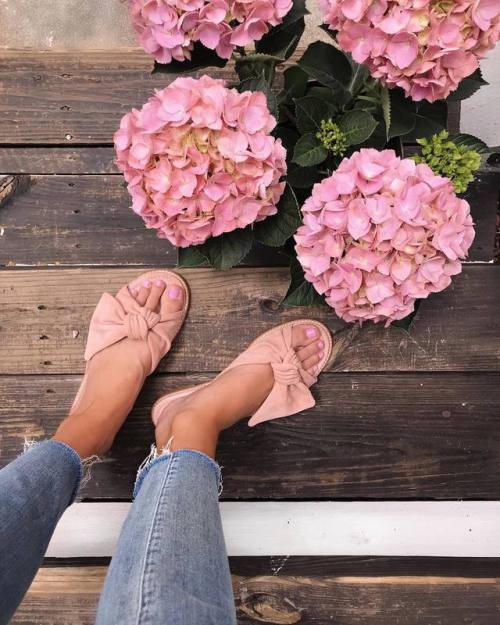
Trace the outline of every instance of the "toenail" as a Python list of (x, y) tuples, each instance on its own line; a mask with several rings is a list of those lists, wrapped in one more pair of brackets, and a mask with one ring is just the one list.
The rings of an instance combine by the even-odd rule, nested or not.
[(181, 298), (182, 290), (179, 286), (175, 285), (171, 286), (170, 286), (167, 292), (168, 297), (171, 299), (177, 300)]
[(322, 351), (321, 351), (318, 356), (319, 360), (322, 360), (324, 356), (324, 352)]
[(155, 283), (156, 286), (162, 288), (160, 287), (165, 287), (165, 282), (162, 280), (157, 280)]
[(146, 280), (143, 284), (144, 287), (146, 288), (150, 288), (151, 286), (151, 282), (148, 280)]
[(313, 338), (317, 336), (317, 329), (314, 327), (310, 327), (306, 329), (306, 336), (309, 338)]
[(134, 289), (131, 290), (131, 293), (134, 297), (138, 295), (138, 290), (134, 288)]
[(319, 341), (317, 344), (317, 346), (319, 349), (323, 349), (324, 345), (324, 342), (323, 341)]

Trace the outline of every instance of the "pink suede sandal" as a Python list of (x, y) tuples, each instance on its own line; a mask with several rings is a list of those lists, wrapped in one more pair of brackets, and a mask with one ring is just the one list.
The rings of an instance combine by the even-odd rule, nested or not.
[[(333, 349), (332, 339), (329, 330), (322, 324), (313, 320), (303, 319), (296, 321), (285, 323), (270, 330), (261, 335), (220, 374), (239, 366), (253, 364), (271, 364), (274, 374), (274, 385), (269, 395), (247, 423), (250, 427), (262, 422), (291, 415), (315, 406), (315, 401), (309, 389), (318, 379), (303, 369), (295, 351), (291, 346), (293, 328), (298, 325), (314, 325), (318, 330), (320, 335), (318, 339), (324, 342), (324, 356), (316, 366), (317, 375), (329, 364)], [(160, 398), (154, 405), (152, 411), (152, 419), (155, 426), (159, 423), (168, 405), (175, 400), (188, 395), (209, 383), (183, 389)]]
[[(115, 297), (108, 293), (104, 293), (98, 303), (91, 319), (84, 358), (88, 363), (99, 352), (127, 337), (134, 340), (130, 345), (130, 358), (142, 358), (135, 345), (135, 341), (147, 343), (149, 354), (148, 361), (141, 363), (147, 375), (153, 372), (164, 355), (169, 352), (173, 340), (182, 326), (189, 306), (189, 290), (185, 281), (176, 273), (166, 270), (156, 270), (145, 273), (121, 288)], [(160, 312), (156, 313), (138, 304), (131, 294), (132, 290), (140, 288), (146, 280), (163, 280), (169, 287), (174, 283), (184, 291), (184, 302), (182, 310), (173, 312), (166, 312), (166, 299), (163, 295), (160, 300)], [(86, 374), (71, 409), (74, 410), (82, 393), (86, 379)]]

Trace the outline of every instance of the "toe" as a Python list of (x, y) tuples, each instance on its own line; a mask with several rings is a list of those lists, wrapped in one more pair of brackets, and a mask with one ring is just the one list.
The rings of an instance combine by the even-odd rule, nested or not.
[[(320, 355), (319, 354), (324, 352), (324, 342), (321, 340), (313, 342), (307, 346), (297, 349), (296, 353), (303, 367), (310, 358)], [(305, 366), (306, 370), (309, 367)]]
[(165, 280), (158, 279), (154, 281), (151, 287), (149, 294), (145, 303), (145, 307), (150, 310), (154, 311), (158, 310), (160, 299), (164, 292), (166, 287)]
[(135, 287), (134, 288), (130, 288), (129, 286), (129, 291), (132, 297), (133, 297), (136, 301), (138, 296), (139, 290), (139, 289)]
[(320, 331), (317, 326), (310, 324), (298, 324), (293, 327), (292, 334), (292, 347), (297, 350), (299, 348), (307, 346), (311, 344), (320, 339)]
[(317, 373), (317, 367), (318, 363), (322, 360), (324, 356), (324, 352), (318, 352), (304, 360), (302, 364), (304, 369), (306, 369), (309, 373), (313, 374), (313, 375)]
[(185, 295), (184, 290), (179, 284), (175, 283), (170, 283), (167, 287), (164, 295), (165, 309), (166, 312), (173, 312), (181, 310), (183, 308)]
[(147, 279), (139, 288), (136, 300), (140, 306), (144, 306), (149, 296), (151, 289), (151, 282)]

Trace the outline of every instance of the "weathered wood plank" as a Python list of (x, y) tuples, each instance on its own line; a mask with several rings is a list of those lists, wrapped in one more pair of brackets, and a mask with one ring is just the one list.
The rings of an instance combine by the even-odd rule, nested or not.
[[(50, 51), (16, 50), (1, 50), (0, 57), (0, 87), (2, 94), (0, 105), (0, 135), (2, 144), (51, 144), (55, 145), (86, 144), (109, 144), (122, 116), (133, 107), (141, 106), (154, 91), (164, 87), (176, 77), (163, 74), (151, 75), (153, 64), (151, 58), (139, 50), (84, 51)], [(215, 77), (230, 77), (232, 72), (228, 69), (211, 69), (211, 75)]]
[(498, 211), (500, 210), (500, 166), (489, 166), (479, 173), (475, 180), (470, 186), (465, 196), (471, 206), (471, 211), (474, 219), (476, 236), (470, 251), (470, 260), (493, 262), (495, 250), (495, 235)]
[(30, 175), (57, 174), (118, 174), (119, 170), (114, 163), (115, 153), (113, 147), (56, 147), (44, 146), (42, 147), (0, 147), (0, 172), (4, 174), (26, 174)]
[[(380, 325), (367, 324), (361, 330), (356, 326), (345, 326), (328, 307), (313, 309), (282, 308), (278, 303), (286, 290), (288, 278), (285, 268), (241, 268), (226, 272), (198, 269), (182, 271), (192, 290), (192, 306), (186, 323), (169, 357), (160, 363), (159, 371), (186, 372), (220, 371), (257, 335), (277, 323), (307, 316), (322, 320), (334, 332), (336, 343), (348, 333), (351, 340), (346, 341), (334, 364), (335, 371), (498, 371), (500, 367), (500, 351), (498, 341), (500, 333), (500, 266), (469, 265), (448, 289), (423, 301), (408, 330), (395, 326), (385, 329)], [(88, 324), (93, 310), (103, 291), (116, 292), (120, 286), (138, 275), (138, 269), (110, 269), (8, 270), (0, 271), (0, 374), (79, 373), (84, 370), (83, 353)]]
[[(157, 238), (155, 231), (146, 229), (142, 220), (130, 208), (130, 199), (122, 177), (115, 175), (81, 175), (75, 176), (41, 175), (8, 175), (0, 178), (0, 224), (2, 235), (0, 239), (0, 266), (67, 266), (92, 265), (175, 266), (177, 259), (177, 250), (167, 241)], [(247, 265), (270, 265), (283, 264), (282, 256), (274, 250), (256, 245), (242, 264)]]
[[(254, 624), (263, 622), (278, 625), (298, 623), (306, 624), (333, 622), (345, 625), (383, 625), (400, 623), (410, 625), (497, 625), (500, 615), (500, 577), (471, 578), (461, 577), (411, 576), (405, 577), (391, 576), (381, 577), (341, 576), (292, 577), (262, 575), (257, 577), (233, 576), (233, 585), (239, 625)], [(98, 599), (104, 580), (106, 567), (53, 567), (40, 570), (13, 621), (13, 625), (31, 625), (34, 621), (39, 625), (62, 623), (66, 625), (84, 625), (93, 623)]]
[[(130, 199), (122, 176), (111, 175), (38, 175), (37, 171), (53, 167), (55, 173), (66, 168), (70, 170), (77, 167), (88, 170), (93, 156), (74, 150), (59, 150), (52, 159), (50, 150), (40, 152), (35, 148), (32, 175), (22, 174), (4, 178), (4, 185), (10, 180), (16, 191), (0, 198), (0, 225), (3, 229), (0, 250), (0, 266), (31, 265), (155, 265), (160, 263), (174, 265), (176, 261), (176, 250), (167, 241), (158, 239), (155, 232), (145, 228), (142, 220), (130, 208)], [(494, 254), (495, 224), (498, 202), (500, 171), (493, 168), (481, 174), (469, 197), (476, 226), (476, 238), (470, 250), (469, 261), (492, 261)], [(245, 264), (284, 264), (283, 257), (269, 249), (264, 252), (261, 247), (245, 260)], [(112, 164), (105, 165), (102, 149), (95, 148), (95, 170), (112, 169)], [(14, 154), (13, 166), (3, 171), (13, 171), (17, 168)]]
[[(468, 499), (497, 499), (500, 485), (497, 468), (500, 462), (500, 374), (324, 374), (315, 391), (318, 406), (303, 414), (249, 428), (243, 423), (222, 434), (217, 458), (224, 468), (224, 499), (346, 498), (401, 499), (411, 498)], [(43, 438), (52, 434), (70, 406), (79, 384), (80, 377), (38, 376), (0, 377), (0, 435), (1, 447), (0, 466), (18, 456), (25, 438)], [(154, 437), (149, 410), (156, 399), (167, 392), (208, 380), (206, 375), (170, 376), (151, 377), (104, 463), (95, 465), (92, 479), (82, 493), (86, 499), (130, 499), (137, 468), (147, 453)]]

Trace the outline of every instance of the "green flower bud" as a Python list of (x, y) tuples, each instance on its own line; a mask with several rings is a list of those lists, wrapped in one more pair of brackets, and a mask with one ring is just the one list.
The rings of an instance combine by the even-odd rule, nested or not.
[(438, 134), (434, 135), (429, 139), (423, 138), (417, 140), (417, 143), (422, 146), (421, 154), (412, 156), (416, 163), (426, 163), (436, 174), (450, 178), (457, 193), (464, 193), (467, 189), (469, 183), (473, 181), (474, 177), (473, 173), (479, 169), (481, 164), (481, 157), (479, 153), (464, 146), (458, 145), (449, 140), (449, 133), (444, 130)]
[(321, 121), (320, 130), (316, 135), (316, 136), (320, 141), (324, 148), (331, 152), (336, 156), (342, 156), (347, 149), (348, 145), (347, 138), (345, 134), (336, 123), (335, 123), (330, 119)]

